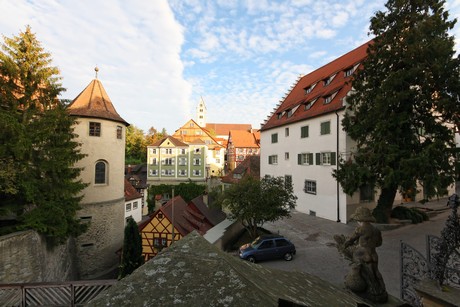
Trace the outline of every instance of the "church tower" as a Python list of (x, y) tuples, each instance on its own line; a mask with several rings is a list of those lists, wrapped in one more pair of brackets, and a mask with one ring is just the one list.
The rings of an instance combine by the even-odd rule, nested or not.
[(101, 82), (97, 78), (98, 69), (96, 68), (96, 77), (73, 101), (67, 108), (70, 115), (76, 117), (77, 121), (74, 131), (81, 146), (81, 152), (87, 155), (75, 166), (83, 168), (80, 177), (82, 181), (89, 185), (82, 191), (81, 210), (77, 213), (82, 221), (88, 223), (88, 230), (76, 239), (78, 269), (82, 279), (89, 279), (98, 278), (117, 268), (118, 264), (118, 258), (116, 252), (122, 247), (124, 232), (124, 172), (125, 150), (125, 136), (126, 128), (129, 124), (117, 113)]
[(203, 98), (201, 97), (196, 109), (196, 121), (199, 126), (203, 128), (205, 128), (207, 119), (206, 120), (207, 111)]

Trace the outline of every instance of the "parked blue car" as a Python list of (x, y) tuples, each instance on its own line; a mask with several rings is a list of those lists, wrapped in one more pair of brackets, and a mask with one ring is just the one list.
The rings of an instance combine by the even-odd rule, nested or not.
[(265, 260), (275, 259), (279, 259), (283, 258), (287, 261), (291, 261), (296, 253), (295, 245), (287, 239), (282, 236), (276, 235), (264, 235), (257, 238), (251, 243), (246, 244), (242, 245), (239, 249), (239, 257), (248, 261), (253, 262)]

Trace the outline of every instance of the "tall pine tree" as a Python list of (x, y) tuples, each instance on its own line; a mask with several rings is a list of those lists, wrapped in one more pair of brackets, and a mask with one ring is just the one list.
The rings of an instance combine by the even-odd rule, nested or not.
[(14, 217), (16, 221), (16, 229), (34, 229), (45, 235), (51, 242), (61, 242), (71, 235), (78, 235), (85, 229), (76, 217), (76, 212), (79, 208), (80, 194), (85, 185), (78, 178), (81, 171), (73, 165), (84, 156), (79, 151), (79, 145), (74, 139), (73, 127), (74, 122), (58, 99), (58, 95), (64, 91), (60, 82), (59, 70), (51, 65), (51, 55), (45, 51), (28, 26), (25, 31), (12, 38), (5, 38), (0, 55), (0, 126), (2, 130), (0, 150), (0, 163), (2, 167), (0, 174), (0, 215)]
[(433, 0), (389, 0), (386, 5), (387, 10), (377, 12), (371, 20), (370, 30), (375, 37), (368, 50), (368, 57), (363, 63), (363, 69), (358, 72), (352, 81), (353, 91), (347, 99), (348, 109), (343, 121), (344, 129), (352, 139), (356, 141), (356, 149), (351, 160), (341, 161), (339, 170), (334, 174), (346, 193), (351, 194), (361, 186), (367, 184), (379, 187), (381, 192), (374, 214), (380, 222), (388, 221), (397, 191), (414, 190), (418, 181), (423, 187), (423, 191), (427, 197), (446, 194), (446, 187), (454, 181), (453, 150), (455, 146), (453, 126), (459, 124), (459, 58), (455, 56), (453, 37), (448, 33), (454, 26), (457, 20), (449, 20), (448, 12), (443, 9), (445, 1)]
[(144, 259), (142, 255), (142, 239), (137, 225), (132, 216), (128, 217), (124, 232), (124, 242), (123, 246), (121, 263), (119, 273), (119, 278), (122, 278), (132, 273), (136, 269), (144, 263)]

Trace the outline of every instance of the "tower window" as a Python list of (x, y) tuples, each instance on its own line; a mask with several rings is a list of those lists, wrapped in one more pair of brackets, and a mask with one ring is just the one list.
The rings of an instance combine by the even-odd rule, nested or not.
[(117, 126), (117, 132), (116, 130), (117, 139), (122, 139), (122, 128), (121, 126)]
[(95, 166), (95, 184), (106, 184), (107, 182), (107, 167), (106, 162), (102, 161), (98, 161)]
[(90, 122), (89, 125), (89, 135), (91, 136), (95, 136), (99, 137), (101, 133), (101, 123), (95, 122)]

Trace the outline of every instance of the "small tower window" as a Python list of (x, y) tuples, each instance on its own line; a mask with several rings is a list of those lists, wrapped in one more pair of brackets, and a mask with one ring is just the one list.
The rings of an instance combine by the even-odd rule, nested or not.
[(107, 166), (106, 162), (102, 161), (98, 161), (95, 166), (95, 184), (106, 184), (107, 182)]
[(89, 135), (91, 136), (95, 136), (99, 137), (101, 134), (101, 123), (95, 122), (90, 122), (89, 125)]
[(117, 132), (116, 136), (117, 134), (117, 139), (122, 139), (122, 128), (121, 126), (117, 126)]

